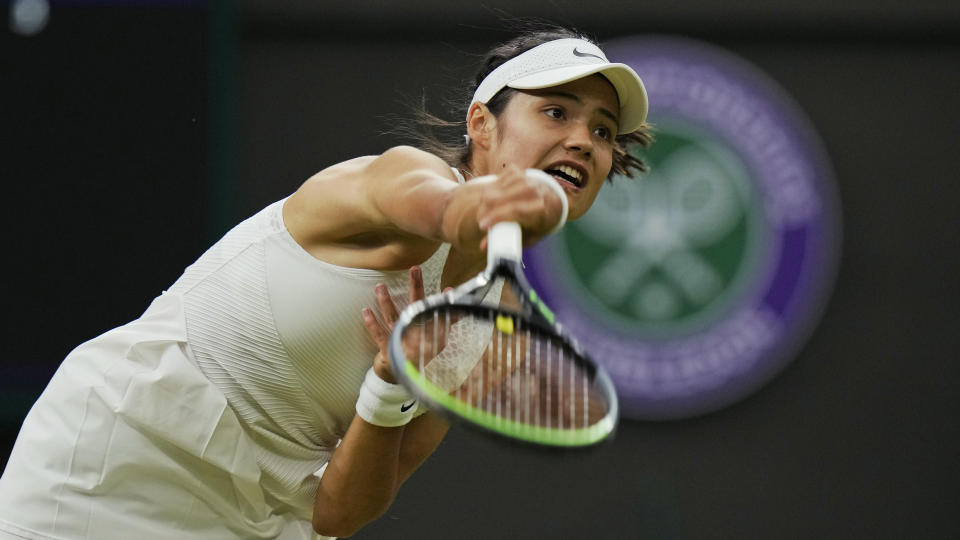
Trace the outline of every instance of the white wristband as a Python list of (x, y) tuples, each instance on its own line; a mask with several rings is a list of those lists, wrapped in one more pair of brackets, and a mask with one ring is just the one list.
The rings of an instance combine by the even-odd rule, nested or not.
[(525, 171), (528, 178), (534, 178), (543, 181), (548, 186), (555, 191), (560, 198), (562, 206), (561, 215), (560, 219), (553, 229), (547, 235), (552, 235), (561, 229), (565, 225), (568, 215), (568, 201), (565, 193), (562, 188), (552, 176), (541, 170), (530, 168)]
[(402, 385), (389, 383), (380, 378), (370, 367), (361, 386), (356, 408), (358, 415), (370, 424), (385, 427), (395, 427), (404, 425), (414, 418), (414, 414), (418, 409), (416, 400)]

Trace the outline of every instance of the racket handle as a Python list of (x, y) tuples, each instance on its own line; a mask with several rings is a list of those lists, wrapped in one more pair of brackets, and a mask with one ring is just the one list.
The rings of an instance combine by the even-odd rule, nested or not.
[(521, 229), (518, 223), (514, 222), (497, 222), (488, 230), (487, 265), (491, 269), (498, 259), (505, 259), (517, 262), (521, 261), (522, 253), (522, 236)]

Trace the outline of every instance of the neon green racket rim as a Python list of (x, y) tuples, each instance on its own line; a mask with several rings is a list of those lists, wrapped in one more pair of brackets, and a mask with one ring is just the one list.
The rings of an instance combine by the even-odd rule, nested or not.
[(414, 363), (407, 361), (405, 365), (406, 376), (422, 393), (425, 397), (455, 414), (479, 426), (512, 438), (527, 442), (560, 447), (569, 447), (588, 446), (600, 442), (614, 430), (615, 423), (609, 414), (593, 425), (582, 428), (557, 428), (532, 425), (501, 417), (451, 397), (447, 392), (421, 375)]

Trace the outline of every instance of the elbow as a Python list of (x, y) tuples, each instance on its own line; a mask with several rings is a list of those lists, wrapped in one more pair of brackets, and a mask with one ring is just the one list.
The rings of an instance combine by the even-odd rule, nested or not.
[(389, 507), (389, 503), (381, 507), (373, 508), (328, 508), (322, 511), (317, 507), (314, 511), (312, 521), (312, 529), (321, 536), (342, 537), (349, 537), (354, 535), (362, 528), (384, 514)]
[(336, 537), (340, 538), (352, 536), (360, 530), (366, 523), (361, 523), (357, 521), (349, 519), (345, 516), (330, 516), (332, 515), (319, 516), (315, 512), (312, 522), (312, 527), (315, 533), (322, 536)]
[(352, 524), (345, 522), (338, 522), (318, 520), (315, 516), (312, 523), (313, 532), (321, 536), (327, 537), (344, 538), (353, 536), (363, 525), (351, 526)]

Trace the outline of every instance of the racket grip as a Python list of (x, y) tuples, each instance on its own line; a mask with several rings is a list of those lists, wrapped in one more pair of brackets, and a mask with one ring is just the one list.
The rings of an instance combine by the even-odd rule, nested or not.
[(487, 266), (491, 269), (498, 259), (506, 259), (517, 262), (521, 260), (522, 254), (522, 236), (521, 229), (518, 223), (514, 222), (497, 222), (488, 231)]

